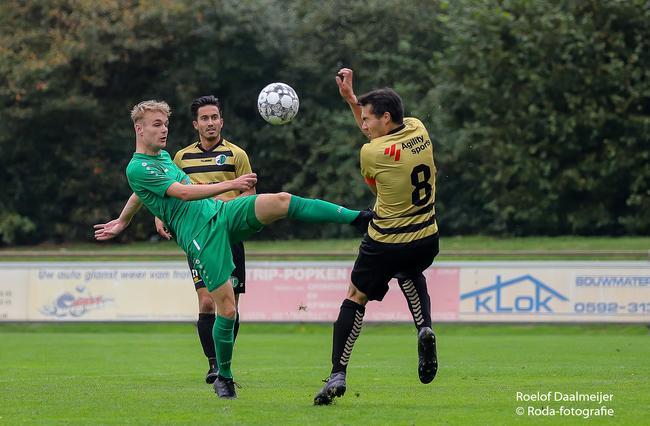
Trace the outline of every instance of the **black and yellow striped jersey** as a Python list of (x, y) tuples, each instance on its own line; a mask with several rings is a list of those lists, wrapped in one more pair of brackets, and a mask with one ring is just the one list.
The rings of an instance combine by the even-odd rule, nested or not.
[[(174, 163), (189, 176), (193, 184), (208, 184), (221, 182), (234, 179), (244, 174), (251, 173), (251, 166), (247, 155), (245, 151), (237, 146), (222, 138), (220, 142), (214, 147), (208, 151), (204, 150), (199, 142), (194, 143), (178, 151), (174, 158)], [(231, 191), (220, 195), (225, 197), (232, 198), (240, 195), (239, 191)]]
[(368, 229), (368, 236), (376, 242), (391, 244), (414, 244), (423, 239), (435, 235), (438, 230), (435, 215), (434, 203), (435, 199), (435, 167), (432, 143), (424, 125), (417, 118), (407, 117), (401, 126), (384, 136), (374, 139), (362, 146), (360, 155), (361, 173), (366, 179), (376, 182), (377, 196), (373, 218)]

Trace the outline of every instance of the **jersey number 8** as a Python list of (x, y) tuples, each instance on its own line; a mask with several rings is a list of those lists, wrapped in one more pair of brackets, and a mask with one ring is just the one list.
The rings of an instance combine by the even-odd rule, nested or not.
[[(431, 178), (431, 172), (430, 167), (424, 164), (421, 164), (413, 168), (411, 175), (411, 182), (414, 187), (412, 194), (412, 203), (416, 206), (422, 206), (428, 203), (432, 194), (432, 187), (428, 180)], [(423, 190), (425, 194), (421, 194)]]

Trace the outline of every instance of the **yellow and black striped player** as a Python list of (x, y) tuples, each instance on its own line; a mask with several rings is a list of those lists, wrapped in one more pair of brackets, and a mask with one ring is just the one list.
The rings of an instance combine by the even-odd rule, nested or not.
[[(245, 151), (236, 145), (221, 137), (220, 142), (211, 148), (207, 150), (203, 148), (200, 141), (194, 143), (178, 151), (173, 160), (175, 164), (189, 176), (193, 184), (208, 184), (221, 182), (234, 179), (243, 174), (252, 172), (250, 163), (247, 155)], [(231, 199), (241, 194), (235, 191), (231, 191), (220, 196), (221, 197)]]
[[(174, 163), (189, 176), (193, 184), (212, 184), (234, 179), (252, 171), (248, 156), (244, 150), (222, 137), (221, 132), (223, 125), (222, 107), (219, 99), (213, 96), (203, 96), (193, 101), (190, 108), (193, 118), (193, 125), (199, 135), (198, 141), (178, 151), (174, 157)], [(215, 306), (207, 288), (199, 273), (193, 266), (188, 256), (188, 261), (198, 298), (199, 308), (199, 317), (197, 323), (198, 332), (205, 355), (208, 359), (210, 367), (206, 377), (206, 383), (212, 383), (216, 380), (217, 374), (215, 347), (212, 332), (215, 319)], [(234, 289), (236, 306), (238, 306), (240, 294), (244, 293), (246, 276), (245, 265), (245, 252), (243, 242), (230, 244), (235, 268), (230, 279)], [(255, 194), (255, 188), (243, 193), (231, 191), (216, 197), (225, 201), (239, 196)], [(239, 323), (239, 313), (237, 313), (234, 329), (234, 338), (238, 335)]]
[(347, 101), (360, 128), (370, 141), (362, 146), (360, 156), (361, 175), (376, 197), (372, 219), (362, 241), (352, 272), (347, 298), (343, 301), (333, 332), (332, 367), (329, 379), (313, 400), (316, 405), (326, 405), (345, 393), (347, 368), (354, 344), (361, 330), (367, 302), (371, 300), (381, 301), (389, 289), (388, 282), (395, 277), (406, 299), (416, 327), (419, 359), (418, 373), (421, 383), (430, 383), (437, 373), (437, 360), (435, 336), (431, 328), (430, 300), (423, 272), (430, 266), (439, 250), (437, 225), (434, 206), (436, 170), (432, 142), (424, 125), (416, 118), (404, 117), (402, 100), (394, 90), (387, 88), (374, 90), (357, 98), (352, 89), (352, 69), (342, 68), (335, 78), (341, 95)]
[(373, 209), (374, 213), (368, 231), (369, 241), (386, 244), (386, 250), (396, 246), (402, 248), (413, 247), (424, 244), (436, 236), (438, 229), (435, 216), (435, 166), (431, 140), (425, 127), (417, 118), (405, 117), (402, 124), (383, 136), (379, 137), (364, 145), (361, 150), (361, 172), (369, 186), (375, 191), (377, 198)]

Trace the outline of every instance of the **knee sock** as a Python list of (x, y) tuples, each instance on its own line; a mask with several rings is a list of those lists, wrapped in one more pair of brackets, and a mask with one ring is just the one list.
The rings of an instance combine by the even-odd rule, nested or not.
[(235, 321), (233, 331), (233, 342), (236, 341), (237, 336), (238, 334), (240, 322), (240, 317), (238, 311), (235, 318)]
[(319, 199), (307, 199), (293, 195), (291, 196), (288, 212), (288, 217), (311, 223), (329, 222), (347, 224), (349, 224), (361, 213), (357, 210), (351, 210), (335, 204)]
[(217, 363), (218, 363), (219, 375), (226, 378), (232, 378), (231, 364), (233, 349), (233, 331), (235, 319), (231, 319), (217, 315), (213, 330), (213, 336), (215, 344)]
[(337, 321), (333, 325), (332, 369), (332, 373), (346, 371), (350, 356), (355, 342), (361, 331), (365, 311), (365, 307), (346, 298), (342, 303)]
[(199, 313), (197, 324), (198, 333), (203, 350), (206, 357), (209, 360), (210, 368), (215, 366), (216, 359), (215, 346), (212, 334), (215, 320), (215, 314), (205, 313)]
[(419, 276), (398, 279), (399, 285), (407, 301), (409, 309), (412, 315), (415, 326), (418, 331), (423, 327), (431, 327), (430, 299), (428, 294), (426, 280), (421, 273)]

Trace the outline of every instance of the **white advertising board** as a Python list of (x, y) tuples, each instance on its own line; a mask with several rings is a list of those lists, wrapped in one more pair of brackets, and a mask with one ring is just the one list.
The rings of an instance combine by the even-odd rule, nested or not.
[(602, 263), (587, 265), (568, 263), (561, 264), (531, 265), (521, 264), (517, 265), (495, 264), (491, 266), (462, 268), (460, 276), (459, 315), (462, 321), (519, 322), (650, 322), (650, 268), (647, 264), (628, 264)]
[[(433, 322), (621, 322), (650, 323), (650, 262), (441, 262), (426, 270)], [(187, 265), (182, 262), (56, 262), (18, 263), (0, 262), (0, 321), (196, 321), (197, 299)], [(246, 293), (240, 300), (241, 321), (280, 322), (331, 322), (336, 319), (341, 302), (346, 296), (352, 262), (248, 262), (247, 267)], [(393, 279), (388, 293), (382, 302), (369, 302), (364, 322), (410, 322), (411, 318), (403, 295)]]

